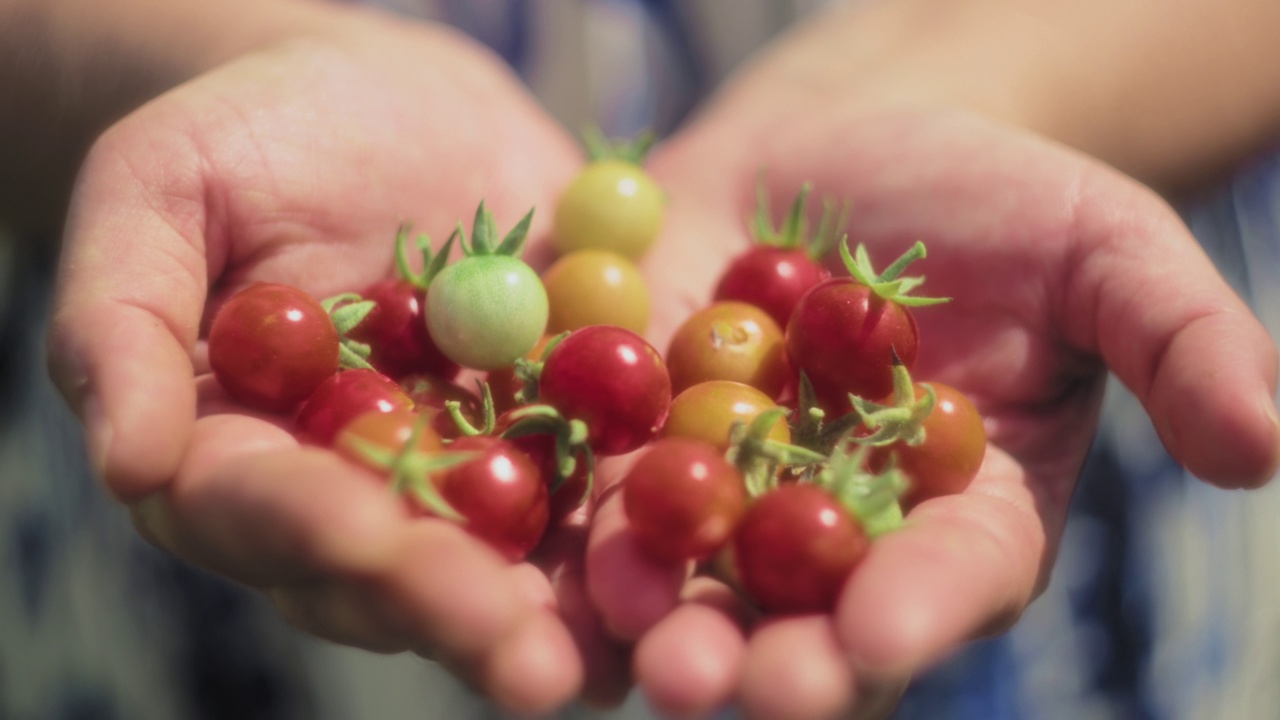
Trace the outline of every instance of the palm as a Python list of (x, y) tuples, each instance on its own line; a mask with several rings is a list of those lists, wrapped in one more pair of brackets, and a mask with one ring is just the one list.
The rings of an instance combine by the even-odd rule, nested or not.
[[(98, 144), (85, 169), (70, 227), (54, 340), (55, 361), (80, 363), (62, 369), (72, 395), (90, 393), (90, 429), (110, 427), (96, 448), (110, 488), (132, 505), (139, 528), (152, 540), (194, 562), (268, 591), (289, 618), (312, 632), (343, 642), (383, 650), (410, 649), (435, 655), (504, 703), (531, 710), (562, 702), (579, 690), (586, 665), (600, 678), (609, 673), (608, 648), (594, 643), (592, 618), (574, 586), (572, 530), (549, 544), (561, 550), (545, 559), (560, 581), (554, 586), (532, 566), (508, 567), (479, 543), (445, 523), (410, 523), (390, 495), (329, 454), (298, 447), (280, 418), (263, 418), (230, 403), (202, 370), (201, 328), (224, 298), (255, 279), (296, 284), (318, 297), (358, 289), (392, 272), (395, 228), (404, 221), (441, 239), (483, 199), (505, 227), (548, 201), (581, 162), (575, 146), (491, 58), (438, 31), (383, 27), (367, 38), (355, 33), (332, 45), (292, 46), (245, 58), (170, 93), (119, 124)], [(530, 253), (537, 260), (541, 223), (536, 223)], [(594, 648), (605, 656), (603, 662), (579, 657)]]
[[(746, 246), (745, 224), (762, 170), (777, 212), (806, 180), (816, 194), (849, 203), (849, 241), (864, 243), (881, 268), (919, 239), (929, 254), (908, 272), (927, 276), (922, 294), (954, 298), (948, 304), (918, 309), (922, 348), (914, 373), (920, 379), (948, 382), (970, 395), (986, 417), (990, 444), (983, 471), (967, 493), (924, 503), (912, 513), (906, 530), (883, 537), (851, 581), (834, 616), (824, 624), (795, 620), (767, 624), (748, 641), (727, 641), (722, 620), (689, 602), (669, 616), (676, 597), (625, 599), (593, 586), (611, 623), (643, 639), (637, 655), (637, 678), (660, 703), (679, 710), (736, 696), (761, 715), (815, 712), (850, 699), (848, 657), (893, 676), (912, 671), (965, 639), (1010, 623), (1047, 580), (1070, 494), (1096, 424), (1101, 389), (1108, 365), (1143, 399), (1178, 459), (1206, 477), (1228, 484), (1254, 482), (1274, 463), (1274, 423), (1248, 405), (1267, 395), (1274, 351), (1262, 330), (1222, 282), (1171, 211), (1146, 191), (1097, 164), (1030, 136), (970, 118), (935, 114), (857, 115), (790, 113), (784, 132), (752, 122), (761, 116), (716, 106), (702, 120), (658, 152), (651, 167), (672, 195), (669, 233), (650, 261), (655, 268), (682, 268), (681, 275), (653, 272), (661, 338), (702, 302), (728, 258)], [(679, 576), (637, 559), (626, 570), (609, 569), (608, 576), (638, 575), (676, 590)], [(622, 523), (604, 506), (595, 544), (600, 554)], [(806, 676), (841, 672), (847, 681), (815, 690)], [(1235, 388), (1207, 378), (1206, 369), (1249, 379)], [(1187, 432), (1191, 415), (1201, 419), (1197, 436)], [(802, 664), (793, 659), (801, 645), (812, 651)], [(1240, 343), (1232, 351), (1217, 349), (1225, 337)], [(1175, 272), (1183, 279), (1172, 287), (1160, 284)]]

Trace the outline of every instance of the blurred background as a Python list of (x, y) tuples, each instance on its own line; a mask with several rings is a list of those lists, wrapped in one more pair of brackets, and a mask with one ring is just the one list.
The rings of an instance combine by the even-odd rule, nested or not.
[[(14, 238), (0, 229), (0, 720), (181, 720), (343, 718), (488, 718), (502, 715), (432, 665), (414, 657), (374, 655), (314, 640), (288, 627), (260, 596), (171, 559), (137, 539), (124, 511), (101, 492), (83, 454), (79, 428), (45, 375), (43, 339), (56, 257), (53, 243)], [(1053, 582), (1010, 634), (971, 645), (918, 679), (895, 718), (1069, 719), (1280, 719), (1280, 571), (1274, 550), (1280, 546), (1280, 485), (1250, 494), (1216, 491), (1188, 477), (1164, 453), (1141, 409), (1122, 388), (1109, 387), (1104, 425), (1079, 489)], [(572, 131), (597, 122), (612, 136), (670, 130), (736, 63), (820, 2), (587, 0), (381, 0), (392, 11), (451, 22), (501, 53)], [(1280, 327), (1280, 289), (1262, 281), (1255, 269), (1280, 263), (1280, 160), (1273, 158), (1253, 166), (1184, 214), (1204, 246), (1273, 331)], [(571, 707), (564, 718), (649, 718), (642, 698), (607, 713)]]

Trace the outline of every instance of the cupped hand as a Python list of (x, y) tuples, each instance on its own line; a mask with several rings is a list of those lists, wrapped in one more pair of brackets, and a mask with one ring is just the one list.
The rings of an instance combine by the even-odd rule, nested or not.
[[(235, 406), (208, 376), (201, 332), (222, 301), (254, 280), (295, 284), (318, 298), (361, 288), (392, 273), (395, 228), (403, 221), (441, 240), (484, 199), (506, 229), (532, 207), (549, 208), (557, 190), (582, 163), (578, 150), (497, 59), (447, 31), (368, 17), (331, 38), (297, 41), (241, 58), (161, 96), (117, 124), (96, 143), (78, 181), (68, 227), (51, 340), (52, 373), (84, 421), (92, 457), (112, 494), (130, 505), (140, 533), (186, 560), (264, 590), (292, 622), (321, 637), (380, 651), (412, 650), (435, 658), (507, 707), (536, 711), (558, 706), (577, 694), (612, 698), (625, 686), (626, 664), (600, 636), (580, 581), (582, 526), (560, 528), (547, 542), (539, 565), (510, 565), (452, 524), (410, 519), (386, 488), (330, 452), (299, 446), (282, 421)], [(535, 240), (525, 255), (536, 263), (540, 251)], [(536, 214), (535, 237), (550, 217)]]
[(874, 715), (889, 711), (910, 676), (971, 639), (1008, 628), (1048, 581), (1076, 479), (1096, 428), (1105, 378), (1110, 370), (1140, 399), (1172, 456), (1200, 478), (1226, 488), (1255, 487), (1270, 478), (1280, 458), (1280, 435), (1274, 405), (1277, 351), (1263, 327), (1224, 282), (1174, 212), (1159, 197), (1101, 164), (1041, 138), (977, 116), (922, 108), (869, 110), (799, 76), (756, 72), (655, 153), (650, 168), (671, 195), (667, 233), (649, 258), (661, 345), (679, 321), (705, 302), (727, 259), (747, 246), (745, 225), (762, 171), (777, 216), (804, 182), (813, 182), (814, 195), (849, 203), (849, 242), (864, 243), (880, 268), (920, 240), (929, 252), (907, 272), (927, 277), (921, 294), (953, 298), (948, 304), (917, 309), (922, 344), (913, 376), (947, 383), (964, 391), (984, 414), (990, 445), (980, 474), (965, 493), (924, 502), (912, 511), (904, 528), (882, 537), (851, 577), (832, 616), (761, 618), (722, 585), (645, 557), (630, 538), (617, 492), (605, 498), (597, 512), (587, 557), (588, 587), (612, 633), (637, 642), (635, 678), (655, 707), (677, 716), (700, 715), (731, 701), (759, 719)]

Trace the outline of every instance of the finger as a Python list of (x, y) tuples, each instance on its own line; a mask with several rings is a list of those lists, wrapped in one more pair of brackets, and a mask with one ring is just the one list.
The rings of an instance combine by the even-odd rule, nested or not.
[(520, 713), (541, 716), (560, 708), (578, 695), (583, 683), (584, 668), (571, 633), (558, 616), (543, 609), (531, 614), (507, 637), (488, 654), (483, 663), (482, 688), (505, 707)]
[(706, 578), (695, 578), (686, 587), (683, 603), (642, 638), (636, 647), (634, 663), (637, 681), (650, 705), (665, 717), (704, 717), (731, 701), (736, 690), (747, 647), (744, 631), (747, 611), (738, 596), (726, 586)]
[(771, 720), (787, 718), (825, 719), (842, 717), (852, 709), (855, 698), (855, 679), (845, 652), (837, 638), (830, 616), (816, 615), (776, 619), (758, 626), (752, 635), (743, 667), (738, 693), (744, 715), (753, 720)]
[(190, 449), (171, 488), (140, 503), (136, 514), (149, 528), (147, 535), (162, 538), (162, 546), (187, 560), (247, 584), (263, 587), (336, 573), (364, 573), (388, 563), (410, 521), (401, 502), (373, 475), (347, 463), (331, 452), (302, 447), (284, 430), (259, 419), (229, 414), (204, 417), (195, 426)]
[(994, 449), (989, 452), (981, 473), (966, 493), (933, 499), (915, 508), (902, 528), (878, 537), (847, 583), (835, 612), (837, 634), (857, 669), (869, 679), (907, 677), (965, 641), (1009, 627), (1046, 581), (1051, 552), (1048, 543), (1064, 522), (1065, 508), (1038, 507), (1028, 479), (1008, 456)]
[[(1081, 218), (1076, 266), (1070, 270), (1073, 281), (1066, 289), (1064, 318), (1084, 345), (1097, 348), (1118, 376), (1141, 400), (1169, 452), (1199, 478), (1227, 487), (1253, 487), (1271, 478), (1280, 462), (1280, 428), (1273, 399), (1276, 390), (1277, 354), (1273, 340), (1240, 298), (1230, 289), (1171, 209), (1156, 214), (1156, 219), (1139, 219), (1136, 213), (1116, 212), (1115, 182), (1082, 191), (1112, 192), (1108, 198), (1084, 197), (1080, 205), (1107, 209)], [(1147, 218), (1156, 200), (1138, 196), (1128, 206), (1144, 209)]]
[(183, 152), (162, 153), (163, 165), (144, 166), (130, 150), (141, 142), (156, 143), (116, 132), (105, 135), (87, 159), (68, 220), (50, 336), (50, 368), (52, 377), (84, 422), (91, 458), (113, 494), (128, 501), (156, 491), (175, 474), (196, 416), (190, 352), (195, 343), (206, 287), (206, 270), (202, 237), (203, 217), (198, 168)]
[(268, 595), (285, 619), (298, 628), (312, 635), (341, 644), (381, 653), (397, 653), (409, 649), (408, 634), (398, 621), (386, 612), (372, 590), (365, 583), (318, 580), (278, 586), (269, 590)]
[(583, 687), (580, 699), (590, 706), (601, 708), (612, 708), (624, 702), (632, 686), (630, 646), (610, 637), (597, 610), (588, 597), (584, 569), (584, 555), (588, 531), (587, 518), (575, 515), (550, 533), (539, 548), (535, 561), (546, 574), (541, 577), (553, 588), (555, 606), (576, 644), (584, 669)]
[(588, 593), (609, 632), (618, 639), (632, 641), (637, 640), (677, 606), (681, 589), (688, 574), (687, 564), (661, 561), (643, 552), (629, 528), (622, 505), (621, 487), (615, 484), (605, 490), (600, 497), (592, 524), (586, 554), (586, 579)]

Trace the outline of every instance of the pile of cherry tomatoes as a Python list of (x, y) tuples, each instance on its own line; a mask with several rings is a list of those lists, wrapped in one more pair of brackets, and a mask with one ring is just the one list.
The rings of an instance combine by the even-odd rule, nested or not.
[[(825, 612), (877, 536), (900, 527), (905, 511), (926, 499), (963, 490), (978, 472), (987, 445), (981, 416), (964, 394), (939, 383), (917, 382), (910, 374), (921, 342), (913, 311), (944, 300), (917, 296), (921, 279), (904, 273), (925, 251), (919, 244), (878, 272), (862, 246), (850, 248), (831, 204), (813, 233), (806, 221), (808, 188), (801, 189), (781, 225), (775, 227), (763, 194), (752, 230), (756, 241), (725, 268), (709, 303), (686, 318), (663, 353), (643, 338), (649, 318), (648, 292), (636, 263), (659, 233), (664, 193), (639, 165), (647, 143), (594, 147), (593, 160), (563, 192), (555, 211), (554, 240), (560, 257), (540, 274), (519, 259), (533, 211), (503, 235), (481, 201), (469, 232), (460, 223), (440, 249), (403, 227), (395, 236), (398, 277), (321, 301), (292, 286), (257, 282), (229, 299), (213, 320), (208, 339), (211, 369), (226, 393), (246, 407), (290, 417), (300, 441), (332, 449), (402, 495), (408, 512), (459, 523), (514, 563), (534, 552), (548, 528), (575, 512), (590, 512), (595, 467), (601, 459), (635, 453), (620, 490), (632, 533), (645, 552), (717, 573), (767, 613)], [(847, 273), (831, 271), (821, 260), (837, 251)]]

